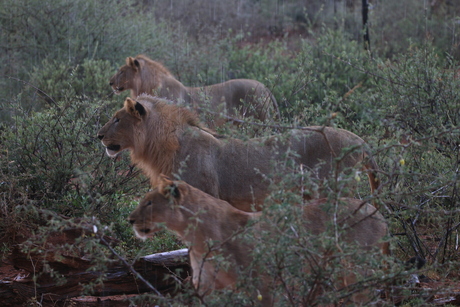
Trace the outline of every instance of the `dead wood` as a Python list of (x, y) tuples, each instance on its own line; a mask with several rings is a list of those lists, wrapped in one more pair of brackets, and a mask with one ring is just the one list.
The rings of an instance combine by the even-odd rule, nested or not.
[[(104, 271), (93, 271), (94, 264), (88, 255), (76, 253), (73, 249), (70, 253), (53, 247), (72, 243), (77, 238), (84, 234), (83, 230), (70, 228), (58, 233), (51, 234), (45, 243), (47, 253), (23, 253), (18, 245), (13, 251), (10, 258), (10, 262), (18, 271), (17, 277), (0, 280), (0, 300), (3, 306), (20, 306), (31, 300), (36, 300), (44, 306), (68, 306), (69, 302), (74, 306), (101, 306), (111, 300), (110, 306), (128, 306), (127, 302), (122, 300), (128, 295), (134, 295), (152, 291), (149, 287), (132, 273), (132, 268), (138, 273), (162, 294), (174, 294), (180, 287), (180, 282), (190, 275), (187, 249), (150, 255), (141, 258), (133, 263), (131, 268), (120, 261), (112, 259)], [(94, 284), (91, 294), (93, 299), (87, 298), (81, 303), (84, 285)], [(53, 271), (54, 276), (50, 275), (44, 263)], [(103, 283), (95, 284), (102, 276)], [(110, 237), (104, 240), (115, 242)], [(109, 296), (120, 296), (115, 298)]]

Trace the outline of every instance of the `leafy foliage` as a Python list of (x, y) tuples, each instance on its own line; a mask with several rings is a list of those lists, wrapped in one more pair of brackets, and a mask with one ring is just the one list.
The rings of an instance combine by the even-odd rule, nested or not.
[(68, 97), (76, 97), (83, 99), (90, 97), (106, 98), (110, 92), (107, 81), (111, 75), (112, 69), (109, 61), (103, 60), (94, 60), (84, 59), (81, 65), (78, 64), (74, 66), (54, 60), (44, 60), (39, 70), (36, 66), (30, 75), (30, 82), (40, 89), (41, 92), (46, 93), (45, 99), (50, 105), (53, 101), (58, 101)]
[[(0, 26), (3, 32), (0, 37), (1, 61), (11, 65), (5, 65), (0, 72), (0, 74), (26, 80), (33, 67), (44, 67), (44, 64), (74, 66), (90, 60), (108, 60), (112, 63), (121, 60), (128, 54), (135, 54), (144, 52), (149, 46), (161, 46), (168, 33), (163, 32), (161, 24), (154, 22), (154, 18), (147, 13), (139, 14), (134, 1), (128, 0), (108, 4), (98, 1), (53, 1), (5, 0), (0, 9)], [(17, 93), (20, 89), (18, 83), (6, 80), (2, 80)], [(11, 94), (7, 91), (2, 91), (2, 95)]]
[[(98, 1), (70, 1), (6, 0), (0, 8), (0, 60), (7, 65), (1, 66), (0, 137), (0, 202), (3, 258), (12, 250), (9, 239), (26, 227), (41, 235), (61, 229), (68, 222), (57, 218), (55, 214), (88, 219), (120, 239), (118, 250), (128, 257), (137, 257), (145, 253), (176, 248), (180, 245), (170, 233), (163, 233), (147, 247), (134, 238), (126, 217), (150, 186), (125, 155), (115, 160), (107, 159), (96, 136), (97, 131), (121, 104), (123, 99), (111, 96), (108, 79), (127, 57), (143, 53), (161, 61), (185, 84), (190, 86), (216, 83), (232, 78), (250, 78), (260, 80), (272, 90), (282, 110), (281, 126), (330, 125), (350, 130), (367, 140), (380, 166), (381, 189), (373, 197), (390, 223), (395, 261), (403, 261), (414, 255), (426, 258), (429, 264), (428, 275), (458, 276), (458, 254), (457, 250), (459, 187), (459, 135), (460, 109), (458, 63), (458, 11), (447, 0), (436, 6), (412, 0), (400, 5), (401, 0), (377, 1), (371, 12), (371, 53), (363, 50), (358, 1), (334, 1), (335, 7), (323, 7), (321, 1), (300, 2), (258, 1), (232, 1), (207, 7), (205, 1), (170, 12), (177, 2), (155, 1), (155, 9), (151, 9), (152, 1), (119, 1), (108, 4)], [(293, 236), (290, 228), (286, 228), (276, 242), (268, 238), (255, 243), (256, 260), (268, 267), (275, 277), (283, 277), (307, 295), (314, 285), (324, 285), (343, 269), (338, 258), (334, 266), (318, 265), (318, 275), (304, 274), (300, 267), (306, 264), (308, 253), (300, 248), (304, 242)], [(372, 256), (363, 258), (363, 267), (376, 267), (376, 278), (364, 279), (360, 286), (378, 290), (404, 275), (397, 263), (394, 271), (380, 272)], [(290, 194), (283, 184), (279, 188), (285, 203), (271, 208), (273, 216), (287, 216), (290, 225), (297, 225), (295, 210), (287, 205), (300, 200)], [(222, 290), (208, 300), (207, 304), (255, 303), (255, 297)], [(191, 301), (203, 303), (192, 288), (176, 299), (166, 299), (167, 304), (176, 305)], [(326, 290), (319, 301), (307, 301), (312, 305), (337, 303), (335, 294)], [(43, 226), (35, 210), (48, 210), (53, 213), (50, 222)], [(323, 184), (334, 198), (339, 192), (336, 181)], [(86, 238), (82, 250), (98, 249), (91, 238)], [(39, 246), (35, 236), (22, 247), (31, 250)], [(235, 13), (239, 24), (216, 17)], [(102, 246), (98, 266), (111, 257)], [(331, 242), (326, 235), (317, 239), (326, 249)], [(291, 302), (279, 294), (286, 304), (302, 304), (294, 296)], [(196, 16), (214, 19), (213, 28)], [(369, 198), (368, 190), (360, 189), (358, 197)], [(363, 177), (356, 170), (347, 180)], [(277, 293), (290, 293), (287, 289), (276, 288)], [(301, 240), (316, 240), (306, 233)], [(241, 129), (239, 137), (246, 138), (246, 129)], [(348, 293), (342, 291), (339, 296), (346, 300)], [(267, 131), (279, 130), (281, 127), (268, 127)], [(241, 284), (253, 284), (249, 277)], [(180, 23), (177, 16), (189, 18)], [(153, 296), (139, 299), (159, 299)]]

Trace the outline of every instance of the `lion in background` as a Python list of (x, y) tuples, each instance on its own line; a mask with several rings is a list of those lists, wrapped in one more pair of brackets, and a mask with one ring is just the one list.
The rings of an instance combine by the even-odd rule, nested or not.
[(124, 106), (98, 131), (98, 136), (110, 157), (114, 157), (123, 150), (129, 150), (132, 162), (142, 169), (150, 179), (152, 186), (157, 186), (160, 173), (171, 177), (179, 175), (181, 179), (204, 192), (228, 202), (237, 208), (246, 211), (259, 210), (270, 193), (270, 184), (279, 182), (285, 174), (296, 173), (301, 169), (312, 172), (311, 176), (321, 179), (329, 178), (333, 174), (339, 175), (342, 170), (349, 170), (359, 164), (364, 164), (371, 186), (371, 192), (380, 185), (374, 173), (378, 168), (373, 159), (367, 155), (365, 142), (359, 137), (349, 131), (327, 127), (308, 127), (302, 130), (292, 130), (287, 133), (263, 138), (253, 138), (245, 141), (232, 138), (221, 138), (212, 131), (202, 127), (194, 113), (183, 107), (172, 105), (158, 98), (142, 94), (137, 101), (127, 97)]
[(195, 110), (208, 109), (215, 114), (206, 117), (206, 122), (211, 127), (217, 127), (223, 125), (228, 119), (216, 115), (221, 113), (232, 118), (244, 118), (250, 116), (261, 121), (269, 119), (274, 116), (279, 118), (280, 114), (276, 100), (271, 92), (261, 83), (255, 80), (245, 79), (233, 79), (222, 83), (201, 87), (186, 87), (172, 75), (168, 69), (158, 62), (152, 60), (144, 55), (126, 58), (126, 65), (122, 66), (109, 81), (116, 95), (125, 90), (131, 90), (131, 97), (135, 99), (142, 94), (147, 94), (192, 106)]
[[(254, 246), (237, 236), (251, 220), (256, 236), (263, 229), (273, 231), (266, 225), (258, 222), (263, 212), (250, 213), (238, 210), (226, 202), (215, 198), (183, 182), (175, 181), (162, 177), (158, 187), (146, 195), (135, 210), (129, 215), (129, 220), (139, 238), (144, 239), (151, 237), (164, 226), (175, 233), (188, 246), (192, 273), (193, 285), (200, 295), (210, 294), (214, 289), (235, 288), (239, 274), (243, 271), (247, 274), (252, 261), (251, 253)], [(330, 227), (343, 228), (338, 238), (340, 245), (344, 242), (357, 245), (360, 249), (368, 251), (374, 247), (380, 248), (382, 254), (389, 255), (388, 242), (381, 241), (388, 233), (388, 228), (384, 218), (374, 206), (357, 199), (343, 198), (338, 200), (340, 206), (331, 206), (326, 199), (318, 199), (302, 206), (302, 224), (311, 235), (320, 235)], [(271, 306), (273, 301), (270, 289), (271, 281), (262, 275), (262, 283), (257, 286), (262, 296), (262, 306)], [(338, 282), (343, 285), (356, 282), (352, 272), (351, 276), (344, 276)], [(223, 266), (218, 260), (218, 255), (224, 255), (227, 266)], [(250, 273), (263, 275), (264, 269), (255, 269)]]

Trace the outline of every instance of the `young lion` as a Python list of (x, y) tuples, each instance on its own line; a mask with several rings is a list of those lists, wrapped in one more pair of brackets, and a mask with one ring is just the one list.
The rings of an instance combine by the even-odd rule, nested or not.
[[(115, 113), (112, 119), (101, 128), (98, 135), (109, 156), (113, 157), (124, 150), (131, 150), (131, 161), (141, 168), (151, 180), (152, 186), (156, 186), (160, 173), (170, 176), (180, 173), (180, 178), (195, 187), (213, 196), (225, 200), (240, 210), (251, 211), (253, 203), (258, 210), (268, 195), (271, 181), (276, 183), (280, 178), (275, 176), (275, 164), (286, 162), (278, 172), (282, 174), (298, 172), (299, 168), (306, 170), (315, 170), (315, 176), (321, 179), (326, 178), (334, 172), (353, 167), (367, 158), (364, 141), (356, 135), (346, 130), (323, 127), (308, 127), (302, 130), (293, 130), (286, 134), (263, 138), (254, 138), (246, 141), (230, 138), (219, 138), (212, 132), (202, 127), (193, 113), (184, 108), (166, 103), (160, 99), (146, 95), (141, 95), (137, 102), (127, 97), (124, 107)], [(372, 171), (368, 172), (372, 190), (379, 185)], [(372, 159), (368, 159), (369, 163), (366, 167), (376, 171), (377, 166)], [(296, 163), (289, 163), (291, 159)]]
[[(276, 100), (271, 92), (261, 83), (255, 80), (245, 79), (233, 79), (222, 83), (201, 87), (186, 87), (171, 74), (168, 69), (161, 64), (143, 55), (139, 55), (134, 58), (130, 57), (126, 58), (126, 62), (109, 81), (116, 95), (125, 90), (131, 90), (131, 97), (135, 99), (142, 94), (147, 94), (169, 99), (174, 102), (182, 102), (197, 109), (204, 109), (208, 107), (210, 111), (217, 113), (226, 113), (226, 116), (243, 118), (251, 116), (259, 120), (264, 121), (274, 116), (280, 116)], [(216, 115), (206, 116), (208, 126), (215, 127), (223, 125), (227, 120)]]
[[(252, 261), (251, 254), (253, 246), (249, 246), (246, 241), (234, 237), (252, 220), (257, 233), (268, 226), (257, 222), (261, 216), (261, 212), (251, 213), (238, 210), (226, 202), (215, 198), (183, 182), (173, 181), (163, 177), (158, 187), (146, 195), (139, 205), (129, 216), (129, 220), (139, 238), (146, 239), (165, 226), (176, 234), (189, 248), (193, 284), (201, 295), (209, 294), (213, 289), (234, 288), (240, 272), (248, 269)], [(388, 243), (381, 241), (388, 231), (386, 222), (381, 214), (371, 205), (356, 199), (344, 199), (339, 200), (341, 204), (337, 216), (326, 211), (331, 206), (326, 206), (326, 199), (315, 200), (303, 206), (303, 213), (302, 222), (305, 228), (314, 235), (318, 235), (326, 231), (326, 227), (333, 225), (339, 228), (348, 225), (340, 238), (346, 242), (356, 244), (366, 250), (372, 247), (380, 247), (384, 254), (388, 254)], [(262, 296), (262, 306), (272, 306), (272, 296), (269, 287), (270, 282), (265, 275), (260, 277), (262, 281), (258, 288)], [(223, 267), (217, 259), (225, 257), (225, 261), (228, 266)], [(252, 275), (258, 273), (253, 270)]]

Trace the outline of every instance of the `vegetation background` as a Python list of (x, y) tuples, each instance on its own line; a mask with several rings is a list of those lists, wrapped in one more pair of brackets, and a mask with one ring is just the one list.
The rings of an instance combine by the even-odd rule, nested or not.
[[(126, 217), (149, 187), (144, 177), (130, 164), (127, 156), (114, 160), (107, 158), (96, 136), (97, 131), (123, 102), (123, 97), (113, 95), (107, 81), (128, 56), (144, 54), (165, 64), (181, 82), (189, 86), (211, 84), (234, 78), (258, 79), (271, 89), (280, 105), (283, 117), (279, 126), (331, 125), (350, 130), (364, 138), (370, 144), (380, 166), (383, 185), (376, 199), (391, 225), (393, 255), (402, 261), (417, 254), (428, 262), (425, 274), (436, 280), (457, 280), (459, 267), (458, 245), (460, 144), (459, 140), (460, 108), (460, 5), (454, 0), (417, 1), (374, 0), (369, 8), (370, 49), (364, 49), (361, 1), (355, 0), (142, 0), (103, 1), (91, 0), (3, 0), (0, 6), (0, 234), (2, 259), (8, 259), (19, 235), (50, 232), (77, 218), (95, 223), (108, 234), (121, 240), (116, 250), (128, 259), (181, 246), (169, 233), (161, 233), (156, 240), (144, 243), (135, 240)], [(109, 261), (108, 250), (96, 244), (89, 249), (95, 258)], [(29, 240), (21, 246), (26, 250), (40, 249), (40, 244)], [(43, 212), (54, 213), (47, 223), (43, 222)], [(369, 197), (367, 190), (362, 189), (360, 197)], [(227, 131), (244, 138), (244, 132)], [(215, 300), (230, 300), (230, 296), (221, 296)], [(412, 299), (411, 306), (425, 303)], [(356, 180), (358, 173), (347, 180)]]

